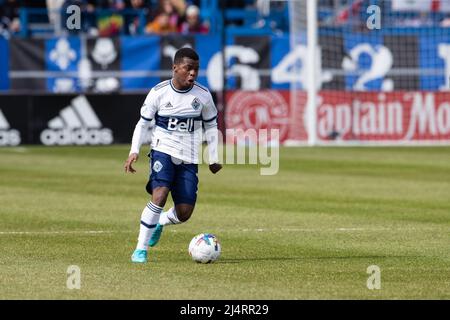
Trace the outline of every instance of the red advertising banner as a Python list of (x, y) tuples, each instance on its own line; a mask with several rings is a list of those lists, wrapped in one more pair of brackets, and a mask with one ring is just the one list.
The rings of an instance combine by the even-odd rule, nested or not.
[[(247, 131), (249, 129), (254, 129), (259, 132), (262, 129), (275, 129), (279, 130), (279, 136), (280, 142), (284, 141), (288, 138), (290, 121), (289, 117), (291, 112), (289, 102), (288, 91), (266, 90), (254, 92), (252, 91), (239, 91), (227, 92), (226, 98), (227, 104), (225, 112), (225, 125), (226, 129), (231, 129)], [(226, 133), (228, 142), (230, 140), (230, 134)], [(232, 138), (231, 139), (235, 143), (239, 142)], [(249, 134), (250, 140), (255, 140)], [(253, 143), (257, 143), (257, 141), (250, 141)]]
[[(317, 136), (319, 142), (336, 141), (358, 142), (401, 143), (416, 142), (425, 143), (450, 143), (450, 92), (403, 91), (389, 92), (362, 92), (320, 91), (318, 98), (317, 121)], [(225, 121), (226, 129), (258, 130), (263, 129), (278, 129), (280, 142), (285, 143), (291, 140), (303, 142), (307, 142), (306, 105), (306, 92), (297, 92), (296, 97), (292, 97), (290, 91), (284, 90), (266, 90), (257, 92), (241, 91), (228, 92), (227, 98), (227, 107), (225, 115)]]

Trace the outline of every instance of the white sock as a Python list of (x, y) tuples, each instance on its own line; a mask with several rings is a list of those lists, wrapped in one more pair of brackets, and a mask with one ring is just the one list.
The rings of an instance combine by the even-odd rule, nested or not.
[(148, 243), (151, 236), (158, 222), (161, 213), (163, 208), (155, 205), (151, 202), (149, 202), (142, 212), (140, 226), (140, 230), (138, 239), (138, 243), (136, 249), (143, 250), (148, 250)]
[(174, 206), (167, 211), (166, 212), (162, 212), (159, 218), (159, 224), (162, 225), (180, 224), (181, 222), (178, 218)]

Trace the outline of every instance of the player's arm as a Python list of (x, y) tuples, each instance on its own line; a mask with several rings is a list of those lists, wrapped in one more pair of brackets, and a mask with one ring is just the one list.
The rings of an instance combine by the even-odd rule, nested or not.
[(131, 149), (130, 150), (129, 155), (125, 163), (125, 172), (130, 173), (134, 173), (137, 171), (132, 167), (133, 163), (137, 161), (139, 157), (139, 151), (143, 141), (144, 135), (147, 131), (147, 129), (150, 124), (150, 120), (145, 119), (141, 118), (136, 125), (133, 133)]
[(136, 172), (132, 165), (138, 160), (139, 156), (139, 151), (142, 144), (143, 139), (148, 130), (147, 130), (150, 125), (151, 121), (154, 116), (156, 112), (154, 92), (152, 89), (148, 95), (142, 107), (140, 112), (141, 118), (137, 123), (134, 130), (132, 140), (131, 148), (127, 159), (124, 166), (126, 172), (132, 173)]
[(218, 142), (219, 142), (217, 122), (217, 110), (215, 107), (211, 96), (209, 103), (205, 107), (203, 115), (203, 121), (205, 132), (205, 137), (207, 142), (209, 155), (209, 167), (210, 171), (214, 174), (221, 170), (223, 166), (219, 163), (218, 152)]
[(205, 137), (207, 142), (209, 154), (209, 167), (210, 171), (214, 174), (221, 170), (223, 166), (219, 163), (218, 156), (218, 133), (217, 122), (216, 120), (207, 122), (204, 123), (205, 127)]

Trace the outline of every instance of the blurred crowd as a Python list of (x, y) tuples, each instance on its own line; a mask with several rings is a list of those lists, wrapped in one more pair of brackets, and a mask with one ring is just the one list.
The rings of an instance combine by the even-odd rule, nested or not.
[[(49, 32), (64, 33), (83, 33), (93, 36), (102, 36), (154, 34), (162, 35), (172, 33), (188, 34), (197, 33), (206, 34), (212, 30), (208, 15), (200, 11), (202, 0), (0, 0), (0, 35), (7, 37), (27, 30), (30, 25), (37, 26), (42, 25), (48, 27)], [(217, 3), (225, 4), (227, 8), (237, 8), (249, 13), (248, 16), (243, 15), (232, 18), (225, 18), (224, 24), (228, 26), (247, 27), (261, 29), (268, 26), (273, 30), (289, 31), (287, 15), (279, 19), (274, 18), (275, 11), (281, 12), (288, 7), (289, 1), (249, 0), (221, 0)], [(353, 26), (366, 29), (367, 9), (374, 0), (318, 0), (318, 18), (320, 26)], [(392, 1), (384, 1), (381, 11), (383, 15), (382, 19), (384, 24), (395, 27), (450, 27), (450, 13), (443, 15), (428, 11), (409, 13), (391, 11)], [(67, 28), (66, 24), (72, 13), (66, 10), (73, 4), (81, 8), (80, 27), (72, 29)], [(40, 9), (40, 15), (34, 13), (20, 19), (22, 8)], [(256, 20), (252, 20), (248, 17), (253, 17), (250, 10), (257, 10)], [(300, 16), (299, 20), (306, 21), (306, 17)], [(306, 5), (300, 9), (306, 12)], [(21, 26), (24, 22), (28, 26)]]
[[(368, 11), (369, 7), (374, 4), (378, 6), (382, 24), (390, 27), (407, 28), (438, 27), (450, 27), (450, 13), (441, 6), (437, 5), (439, 1), (445, 1), (450, 3), (450, 0), (435, 0), (431, 1), (419, 0), (386, 0), (382, 1), (364, 0), (319, 0), (319, 6), (323, 9), (323, 17), (319, 21), (319, 26), (350, 26), (355, 27), (361, 31), (367, 30), (366, 25), (369, 17), (374, 13), (373, 9)], [(416, 3), (420, 3), (422, 1), (429, 4), (429, 8), (424, 7), (418, 8), (412, 6)], [(404, 8), (395, 8), (394, 3), (403, 4)]]
[[(209, 32), (209, 26), (208, 21), (202, 21), (200, 10), (200, 0), (77, 0), (0, 0), (0, 33), (6, 36), (20, 32), (20, 8), (40, 8), (44, 14), (40, 16), (36, 15), (37, 22), (54, 26), (54, 30), (61, 30), (74, 33), (83, 32), (93, 36), (113, 36), (121, 34), (133, 35), (138, 33), (157, 34), (179, 33), (183, 34), (194, 33), (200, 33), (204, 34)], [(67, 8), (76, 4), (81, 10), (80, 29), (67, 30), (64, 25), (71, 13), (67, 13)]]
[(19, 32), (20, 28), (19, 11), (19, 0), (0, 0), (0, 34), (6, 37), (11, 33), (15, 33)]

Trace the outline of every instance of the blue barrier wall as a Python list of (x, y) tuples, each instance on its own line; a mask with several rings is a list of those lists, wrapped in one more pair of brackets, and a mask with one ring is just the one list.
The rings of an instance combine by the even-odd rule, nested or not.
[[(223, 90), (223, 67), (222, 50), (223, 42), (220, 36), (209, 35), (175, 36), (150, 36), (84, 39), (78, 37), (43, 39), (22, 39), (0, 40), (0, 88), (13, 90), (34, 90), (52, 92), (76, 92), (145, 91), (157, 83), (170, 77), (172, 56), (178, 47), (191, 46), (199, 52), (201, 58), (199, 82), (209, 86), (214, 91)], [(322, 89), (375, 91), (408, 90), (442, 90), (449, 84), (450, 72), (450, 28), (388, 28), (367, 32), (359, 32), (345, 28), (321, 28), (319, 34), (321, 62), (320, 80)], [(293, 78), (292, 69), (295, 64), (302, 70), (306, 58), (304, 44), (291, 51), (288, 35), (276, 36), (240, 36), (226, 38), (227, 65), (226, 88), (254, 90), (266, 88), (288, 89), (292, 81), (298, 81), (300, 88), (304, 87), (306, 74), (302, 73), (300, 79)]]
[(1, 37), (0, 38), (0, 91), (7, 90), (9, 89), (9, 80), (8, 76), (9, 62), (9, 53), (8, 44), (7, 40)]

